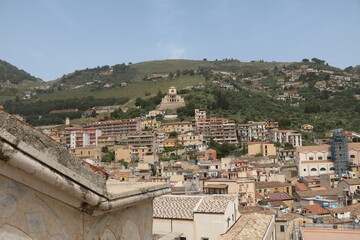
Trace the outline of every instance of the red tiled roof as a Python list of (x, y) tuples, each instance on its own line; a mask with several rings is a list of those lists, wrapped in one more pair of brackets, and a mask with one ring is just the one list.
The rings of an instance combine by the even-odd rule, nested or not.
[(328, 214), (329, 214), (329, 211), (319, 205), (313, 204), (315, 205), (306, 205), (304, 208), (312, 213), (321, 215)]
[(308, 190), (308, 187), (303, 183), (296, 183), (295, 185), (298, 191), (304, 191)]
[(266, 195), (270, 198), (266, 199), (264, 200), (270, 202), (276, 201), (280, 201), (293, 200), (293, 198), (288, 194), (284, 192), (277, 192), (273, 193), (269, 193)]

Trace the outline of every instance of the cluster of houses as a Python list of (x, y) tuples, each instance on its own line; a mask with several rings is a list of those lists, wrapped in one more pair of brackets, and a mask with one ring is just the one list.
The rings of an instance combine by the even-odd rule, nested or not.
[[(326, 90), (330, 92), (334, 92), (339, 91), (339, 88), (354, 87), (359, 83), (352, 80), (357, 78), (357, 75), (350, 73), (345, 73), (340, 75), (333, 71), (325, 70), (319, 70), (311, 68), (308, 65), (304, 64), (297, 69), (291, 69), (281, 68), (277, 69), (276, 83), (280, 87), (281, 91), (276, 97), (279, 100), (290, 100), (293, 102), (299, 102), (306, 99), (299, 93), (297, 89), (308, 87), (308, 83), (302, 80), (301, 77), (307, 75), (308, 73), (312, 73), (316, 75), (323, 74), (329, 74), (329, 80), (316, 81), (313, 86), (321, 91)], [(212, 84), (226, 90), (237, 90), (232, 83), (227, 80), (237, 81), (237, 76), (234, 72), (216, 71), (212, 71), (213, 79)], [(241, 87), (245, 89), (254, 90), (268, 90), (270, 87), (263, 83), (268, 77), (268, 76), (261, 72), (253, 74), (251, 77), (241, 78), (242, 83)]]
[[(196, 108), (193, 120), (186, 122), (158, 122), (154, 116), (162, 114), (163, 110), (155, 110), (149, 113), (148, 117), (118, 120), (96, 121), (80, 126), (69, 125), (64, 130), (53, 129), (46, 133), (52, 138), (51, 144), (59, 143), (66, 146), (68, 151), (78, 162), (89, 166), (95, 173), (106, 175), (108, 191), (117, 192), (124, 188), (129, 190), (128, 197), (138, 191), (139, 199), (138, 204), (146, 206), (150, 200), (154, 211), (137, 210), (138, 219), (151, 218), (152, 224), (144, 226), (147, 232), (138, 231), (139, 239), (148, 239), (150, 226), (153, 239), (174, 239), (179, 240), (204, 239), (305, 239), (324, 238), (329, 232), (338, 238), (345, 236), (349, 239), (356, 239), (360, 233), (360, 165), (360, 143), (350, 142), (358, 134), (334, 129), (327, 139), (318, 139), (318, 145), (303, 146), (302, 132), (312, 132), (314, 127), (306, 123), (298, 130), (282, 130), (277, 122), (264, 121), (239, 124), (229, 119), (208, 117), (205, 111)], [(220, 152), (208, 147), (212, 140), (220, 144), (228, 144), (245, 150), (242, 155), (219, 156)], [(174, 89), (170, 88), (168, 96), (163, 99), (164, 106), (176, 108), (184, 102)], [(119, 236), (126, 233), (106, 230), (102, 236)], [(23, 157), (42, 158), (40, 153), (26, 153)], [(7, 154), (12, 154), (5, 149), (0, 158), (11, 159)], [(119, 209), (130, 204), (127, 200), (118, 200), (124, 202)], [(2, 142), (9, 142), (4, 134)], [(72, 163), (74, 169), (78, 168), (77, 163)], [(47, 138), (40, 141), (44, 142), (51, 141)], [(92, 207), (82, 212), (92, 211)], [(28, 147), (21, 151), (29, 151)], [(0, 175), (8, 173), (0, 171)]]

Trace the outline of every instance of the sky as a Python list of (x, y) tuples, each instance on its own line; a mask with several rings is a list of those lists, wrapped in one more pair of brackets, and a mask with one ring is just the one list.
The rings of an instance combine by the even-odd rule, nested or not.
[(30, 0), (0, 0), (0, 58), (46, 81), (53, 80), (76, 70), (106, 65), (154, 60), (175, 59), (211, 60), (229, 58), (234, 58), (244, 61), (259, 60), (289, 62), (316, 57), (324, 60), (331, 65), (342, 68), (360, 65), (360, 0), (218, 0)]

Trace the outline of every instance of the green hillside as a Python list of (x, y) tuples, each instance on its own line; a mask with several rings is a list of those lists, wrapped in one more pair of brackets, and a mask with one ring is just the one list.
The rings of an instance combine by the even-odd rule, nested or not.
[(42, 86), (44, 83), (42, 80), (31, 75), (23, 70), (17, 68), (6, 61), (0, 60), (0, 102), (3, 102), (7, 100), (14, 99), (17, 97), (20, 98), (24, 96), (24, 93), (30, 90), (34, 87)]
[[(109, 117), (114, 118), (120, 118), (141, 116), (154, 109), (170, 86), (177, 87), (186, 100), (187, 106), (178, 110), (179, 120), (188, 120), (193, 116), (195, 107), (207, 110), (209, 116), (226, 117), (241, 122), (267, 120), (278, 121), (283, 129), (299, 129), (301, 125), (306, 123), (314, 125), (317, 136), (323, 136), (324, 132), (333, 128), (343, 128), (347, 130), (360, 131), (360, 87), (359, 67), (349, 68), (344, 70), (330, 66), (323, 60), (315, 58), (310, 60), (304, 59), (300, 62), (285, 63), (256, 61), (246, 63), (231, 59), (215, 61), (173, 60), (154, 61), (106, 66), (76, 71), (53, 81), (45, 83), (31, 90), (31, 98), (24, 100), (14, 98), (21, 95), (20, 87), (17, 93), (8, 98), (0, 97), (7, 111), (25, 116), (32, 125), (53, 124), (62, 124), (66, 114), (58, 115), (50, 114), (50, 110), (77, 108), (81, 111), (68, 117), (74, 119), (80, 117), (83, 112), (94, 106), (109, 105), (117, 104), (130, 109), (125, 113), (118, 111)], [(86, 122), (85, 118), (78, 122)]]

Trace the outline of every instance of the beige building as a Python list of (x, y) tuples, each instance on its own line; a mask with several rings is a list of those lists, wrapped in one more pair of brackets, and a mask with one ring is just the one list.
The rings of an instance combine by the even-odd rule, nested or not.
[[(205, 193), (216, 194), (230, 194), (237, 195), (239, 200), (239, 204), (247, 206), (255, 206), (255, 180), (251, 178), (230, 179), (224, 178), (214, 178), (216, 179), (211, 179), (204, 181), (203, 189)], [(223, 190), (219, 190), (220, 186)]]
[(169, 192), (169, 184), (153, 183), (131, 184), (108, 180), (106, 174), (70, 155), (65, 148), (38, 131), (18, 121), (9, 115), (0, 111), (0, 239), (20, 239), (24, 240), (41, 239), (66, 240), (79, 239), (126, 239), (147, 240), (152, 238), (152, 198)]
[(141, 122), (142, 126), (142, 130), (146, 130), (150, 129), (155, 130), (158, 128), (159, 124), (156, 119), (143, 119)]
[(236, 123), (232, 120), (227, 119), (223, 118), (219, 118), (211, 117), (212, 118), (203, 119), (199, 119), (196, 123), (196, 128), (197, 132), (203, 134), (205, 140), (208, 141), (211, 139), (219, 143), (223, 143), (228, 142), (226, 143), (237, 145), (239, 144), (238, 140), (237, 135)]
[(108, 146), (113, 146), (120, 142), (121, 140), (120, 136), (118, 135), (103, 135), (98, 137), (97, 145), (101, 147)]
[(258, 142), (247, 142), (248, 148), (248, 155), (254, 155), (271, 156), (275, 156), (276, 154), (276, 149), (274, 145), (275, 144), (270, 143)]
[(355, 165), (359, 166), (360, 164), (360, 143), (356, 142), (352, 142), (354, 143), (348, 143), (349, 158), (350, 162), (351, 162)]
[(354, 178), (350, 179), (345, 179), (341, 180), (338, 184), (338, 187), (345, 189), (347, 189), (349, 192), (349, 194), (356, 195), (360, 195), (360, 178)]
[(275, 219), (276, 236), (276, 240), (288, 240), (293, 239), (295, 238), (294, 233), (295, 227), (299, 228), (305, 224), (311, 224), (313, 223), (313, 219), (297, 214), (291, 213), (285, 213), (287, 214), (282, 214)]
[(330, 145), (320, 145), (316, 146), (304, 146), (296, 148), (296, 158), (298, 165), (298, 175), (301, 177), (314, 176), (318, 176), (321, 174), (333, 174), (335, 169), (334, 168), (334, 164), (331, 157)]
[(174, 109), (185, 106), (185, 102), (184, 98), (177, 94), (177, 91), (175, 87), (170, 87), (167, 95), (163, 97), (162, 101), (158, 109), (159, 110)]
[(256, 192), (261, 193), (259, 194), (264, 194), (278, 192), (284, 192), (292, 196), (292, 185), (289, 183), (280, 182), (276, 181), (272, 181), (274, 182), (256, 182), (255, 185)]
[(115, 149), (115, 160), (118, 161), (123, 159), (124, 161), (129, 162), (136, 161), (140, 161), (144, 160), (145, 156), (151, 154), (151, 152), (149, 148), (145, 147), (136, 147), (129, 145), (127, 146), (122, 146)]
[(180, 133), (184, 133), (189, 132), (194, 130), (193, 126), (191, 122), (171, 122), (169, 123), (162, 123), (160, 126), (160, 130), (167, 132), (165, 133), (175, 132)]
[(101, 160), (103, 155), (104, 155), (101, 151), (101, 147), (97, 146), (91, 146), (87, 147), (79, 147), (71, 149), (69, 149), (69, 152), (73, 155), (81, 159), (89, 159), (97, 161), (99, 161)]
[(178, 144), (185, 147), (189, 149), (201, 149), (204, 144), (204, 139), (202, 134), (197, 134), (193, 132), (188, 132), (190, 133), (179, 134), (177, 138), (178, 140)]
[(173, 232), (182, 234), (182, 239), (191, 240), (208, 239), (210, 240), (219, 238), (221, 234), (226, 233), (235, 223), (239, 219), (240, 215), (238, 211), (238, 203), (236, 196), (226, 195), (198, 196), (182, 195), (165, 195), (154, 200), (153, 227), (154, 234), (161, 234)]
[(205, 110), (195, 109), (195, 120), (196, 122), (200, 120), (206, 119), (206, 112)]
[(139, 118), (136, 118), (132, 119), (113, 120), (103, 121), (98, 121), (92, 122), (84, 126), (86, 128), (94, 128), (100, 130), (103, 135), (122, 135), (132, 133), (137, 131), (141, 131), (141, 119)]
[(305, 124), (301, 125), (301, 130), (305, 132), (311, 132), (309, 133), (313, 132), (314, 127), (312, 125), (308, 124)]

